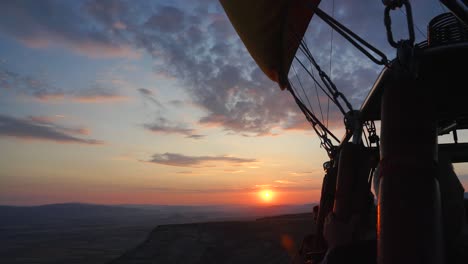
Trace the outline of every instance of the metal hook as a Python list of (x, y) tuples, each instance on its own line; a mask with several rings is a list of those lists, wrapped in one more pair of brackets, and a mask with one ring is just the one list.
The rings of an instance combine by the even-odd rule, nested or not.
[(383, 0), (384, 4), (386, 5), (385, 12), (384, 21), (387, 33), (388, 41), (392, 47), (396, 48), (400, 47), (398, 43), (403, 41), (395, 42), (392, 34), (391, 23), (390, 10), (394, 10), (396, 8), (401, 8), (404, 4), (406, 11), (407, 23), (408, 25), (409, 39), (405, 41), (412, 46), (414, 44), (415, 38), (413, 20), (411, 6), (408, 0), (399, 0), (395, 1), (389, 0)]

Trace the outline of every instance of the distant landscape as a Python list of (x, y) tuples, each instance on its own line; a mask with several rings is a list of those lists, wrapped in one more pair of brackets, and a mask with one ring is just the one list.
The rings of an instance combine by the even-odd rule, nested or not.
[[(67, 203), (38, 206), (0, 206), (0, 263), (15, 264), (44, 264), (49, 263), (88, 264), (200, 263), (288, 263), (299, 247), (304, 236), (314, 232), (314, 225), (311, 212), (315, 204), (255, 206), (180, 206), (158, 205), (102, 205), (75, 203)], [(468, 224), (465, 234), (468, 248)], [(468, 199), (465, 199), (465, 207), (468, 208)]]
[[(70, 264), (81, 263), (96, 264), (108, 263), (115, 260), (128, 251), (133, 249), (144, 242), (152, 232), (158, 231), (162, 228), (172, 228), (158, 226), (179, 224), (227, 221), (239, 223), (239, 221), (249, 221), (268, 216), (311, 212), (314, 204), (296, 205), (254, 206), (178, 206), (156, 205), (121, 205), (115, 206), (73, 203), (55, 204), (40, 206), (0, 206), (0, 263), (24, 264), (29, 263), (66, 263)], [(255, 224), (250, 224), (251, 231), (257, 230), (261, 234), (257, 237), (266, 236), (268, 242), (269, 236), (276, 235), (268, 226), (258, 229)], [(242, 222), (233, 226), (229, 232), (242, 232), (243, 226)], [(298, 230), (294, 239), (300, 239), (298, 233), (302, 236), (303, 230)], [(279, 245), (280, 237), (274, 237), (277, 242), (274, 247)], [(304, 227), (313, 229), (309, 224)], [(288, 257), (285, 250), (283, 256)]]

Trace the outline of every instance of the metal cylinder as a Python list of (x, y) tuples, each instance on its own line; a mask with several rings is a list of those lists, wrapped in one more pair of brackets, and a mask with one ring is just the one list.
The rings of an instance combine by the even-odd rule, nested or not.
[(370, 159), (368, 154), (363, 146), (354, 144), (349, 142), (347, 143), (343, 143), (340, 153), (338, 172), (337, 177), (335, 198), (333, 211), (338, 218), (346, 222), (350, 220), (353, 214), (361, 214), (365, 212), (368, 206), (369, 192), (368, 178), (370, 169)]
[(442, 231), (441, 220), (440, 195), (437, 178), (437, 122), (431, 89), (425, 86), (421, 80), (415, 78), (404, 69), (395, 64), (392, 69), (392, 80), (386, 85), (382, 96), (381, 115), (381, 143), (380, 178), (378, 204), (378, 221), (377, 225), (378, 239), (378, 264), (394, 264), (443, 263)]

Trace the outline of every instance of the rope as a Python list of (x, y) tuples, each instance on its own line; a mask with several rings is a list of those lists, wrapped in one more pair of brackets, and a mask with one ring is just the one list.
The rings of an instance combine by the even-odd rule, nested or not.
[[(388, 60), (385, 54), (364, 40), (356, 34), (333, 18), (320, 9), (321, 8), (315, 7), (315, 14), (318, 16), (331, 27), (341, 35), (371, 60), (379, 65), (388, 65)], [(378, 59), (369, 52), (369, 50), (380, 56), (380, 60)]]
[[(297, 95), (300, 101), (304, 101), (303, 100), (301, 96), (297, 91), (296, 87), (291, 83), (291, 87)], [(313, 109), (311, 109), (312, 114), (314, 114)]]
[[(334, 32), (333, 28), (331, 28), (330, 45), (330, 56), (329, 69), (330, 77), (332, 80), (332, 64), (333, 46), (333, 32)], [(331, 100), (327, 99), (327, 107), (326, 124), (328, 128), (329, 115), (329, 111), (330, 101)], [(335, 0), (333, 0), (332, 3), (332, 17), (334, 17), (335, 5)]]
[(319, 73), (319, 77), (320, 76), (323, 83), (331, 94), (332, 94), (333, 98), (334, 99), (330, 98), (340, 110), (344, 116), (348, 112), (344, 110), (343, 106), (339, 103), (338, 99), (341, 98), (342, 100), (346, 105), (349, 111), (353, 110), (352, 106), (346, 98), (342, 93), (338, 91), (335, 85), (330, 79), (326, 73), (322, 70), (315, 60), (311, 53), (309, 49), (303, 40), (301, 40), (300, 46), (303, 51), (308, 58), (309, 60), (314, 66)]
[(328, 153), (329, 157), (333, 157), (335, 153), (336, 148), (328, 137), (329, 134), (339, 145), (340, 142), (336, 136), (332, 133), (318, 120), (316, 116), (311, 113), (311, 112), (303, 103), (298, 97), (293, 89), (289, 83), (287, 90), (291, 93), (297, 104), (306, 117), (307, 120), (311, 123), (313, 128), (319, 137), (321, 141), (321, 145)]
[[(329, 68), (330, 78), (332, 78), (332, 62), (333, 44), (333, 33), (334, 29), (332, 28), (331, 28), (330, 45), (330, 53)], [(333, 0), (332, 3), (332, 17), (334, 17), (335, 1), (336, 0)]]
[(295, 58), (300, 64), (303, 68), (313, 80), (318, 87), (326, 94), (328, 98), (334, 102), (335, 102), (332, 96), (328, 94), (328, 93), (320, 84), (313, 75), (301, 61), (296, 56)]
[[(322, 118), (322, 122), (324, 121), (321, 105), (320, 98), (318, 92), (317, 85), (314, 81), (314, 86), (315, 88), (317, 101), (319, 105), (321, 112)], [(327, 99), (328, 103), (330, 100), (329, 96)], [(327, 123), (327, 128), (328, 126), (328, 121)], [(312, 73), (313, 75), (313, 71), (311, 71)]]
[[(303, 92), (305, 97), (306, 97), (308, 104), (312, 113), (315, 115), (314, 110), (313, 112), (313, 108), (307, 95), (301, 81), (295, 68), (293, 64), (292, 67), (295, 73), (296, 77)], [(320, 107), (320, 112), (322, 112), (322, 110)], [(322, 115), (322, 120), (323, 118), (323, 113)]]
[[(324, 88), (314, 75), (312, 67), (308, 68), (296, 55), (295, 58), (305, 71), (313, 80), (316, 92), (316, 96), (322, 118), (322, 122), (316, 117), (313, 111), (312, 105), (296, 70), (293, 64), (292, 67), (306, 99), (310, 109), (304, 104), (302, 98), (297, 92), (296, 88), (289, 81), (288, 89), (306, 118), (311, 124), (321, 141), (321, 146), (325, 148), (330, 157), (333, 158), (335, 153), (339, 147), (334, 146), (328, 136), (332, 137), (336, 142), (341, 143), (327, 128), (329, 120), (330, 108), (330, 100), (335, 104), (344, 116), (353, 111), (353, 107), (344, 95), (336, 87), (336, 86), (327, 74), (321, 69), (304, 40), (296, 34), (296, 37), (299, 42), (298, 50), (302, 52), (305, 57), (309, 62), (317, 70)], [(342, 35), (372, 60), (378, 64), (388, 65), (388, 61), (384, 54), (363, 40), (358, 36), (316, 7), (316, 13), (328, 24), (332, 27), (331, 36), (329, 69), (331, 74), (332, 66), (333, 44), (333, 29)], [(327, 97), (327, 105), (326, 122), (327, 126), (323, 125), (325, 121), (318, 91), (319, 87)], [(368, 49), (376, 54), (381, 56), (381, 61), (368, 52)], [(333, 4), (333, 14), (334, 12), (334, 2)], [(347, 135), (348, 139), (350, 135)]]

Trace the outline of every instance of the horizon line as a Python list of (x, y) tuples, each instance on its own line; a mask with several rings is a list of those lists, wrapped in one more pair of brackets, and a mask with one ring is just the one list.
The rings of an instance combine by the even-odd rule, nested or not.
[(42, 204), (21, 205), (13, 204), (0, 204), (0, 206), (17, 207), (36, 207), (56, 205), (85, 205), (108, 206), (174, 206), (197, 207), (220, 206), (231, 206), (254, 207), (258, 207), (281, 206), (290, 206), (307, 205), (316, 204), (320, 202), (316, 201), (304, 203), (285, 203), (281, 204), (277, 203), (262, 204), (258, 203), (254, 204), (235, 204), (231, 203), (221, 204), (174, 204), (140, 203), (127, 203), (129, 204), (123, 203), (115, 204), (95, 203), (83, 202), (71, 201), (69, 202), (48, 203)]

